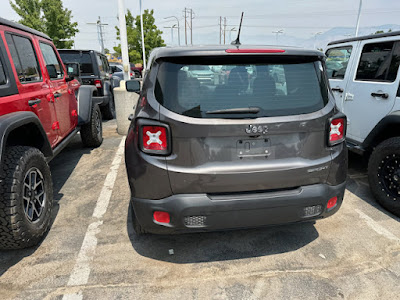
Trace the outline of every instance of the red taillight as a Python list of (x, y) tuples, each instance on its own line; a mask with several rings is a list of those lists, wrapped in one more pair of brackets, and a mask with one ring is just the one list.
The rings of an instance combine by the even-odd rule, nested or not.
[(102, 81), (97, 79), (95, 81), (94, 79), (94, 83), (96, 87), (97, 88), (102, 88)]
[(170, 217), (169, 213), (161, 211), (156, 211), (153, 213), (153, 217), (156, 222), (163, 223), (170, 223)]
[(283, 53), (286, 51), (282, 49), (228, 49), (224, 52), (229, 53)]
[(340, 143), (340, 142), (344, 141), (345, 135), (346, 119), (344, 118), (336, 118), (331, 120), (329, 128), (329, 144), (332, 145)]
[(327, 209), (330, 209), (336, 206), (337, 204), (337, 197), (334, 197), (330, 199), (327, 204)]
[(165, 127), (159, 126), (143, 126), (142, 129), (142, 135), (143, 139), (142, 143), (143, 147), (144, 150), (157, 151), (167, 151), (168, 147), (167, 140), (167, 130)]

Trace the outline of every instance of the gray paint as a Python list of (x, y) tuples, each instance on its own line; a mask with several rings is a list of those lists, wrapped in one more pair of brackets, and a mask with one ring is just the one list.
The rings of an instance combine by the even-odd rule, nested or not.
[[(325, 107), (318, 111), (308, 114), (250, 119), (207, 119), (187, 117), (168, 110), (158, 103), (154, 95), (154, 88), (158, 66), (157, 58), (173, 56), (226, 55), (224, 47), (209, 47), (205, 48), (195, 47), (181, 47), (174, 50), (170, 48), (160, 49), (156, 52), (151, 70), (145, 78), (141, 97), (145, 98), (144, 106), (138, 105), (126, 141), (125, 158), (134, 207), (141, 205), (140, 212), (135, 211), (141, 224), (145, 224), (154, 229), (152, 218), (148, 214), (157, 209), (172, 212), (181, 211), (187, 214), (197, 215), (204, 212), (204, 206), (191, 210), (191, 205), (196, 207), (196, 200), (181, 200), (187, 195), (198, 196), (205, 201), (203, 195), (226, 193), (254, 193), (297, 188), (304, 190), (311, 186), (324, 185), (334, 189), (338, 197), (343, 194), (347, 173), (347, 150), (344, 143), (331, 147), (327, 145), (329, 119), (337, 113), (333, 96), (329, 92), (329, 101)], [(135, 125), (137, 120), (149, 119), (169, 125), (171, 132), (172, 153), (164, 157), (146, 154), (139, 150)], [(240, 157), (237, 147), (239, 141), (259, 141), (265, 139), (270, 151), (269, 155)], [(285, 203), (286, 197), (277, 197), (275, 205), (285, 207), (281, 211), (281, 222), (296, 221), (284, 215), (292, 213)], [(266, 135), (252, 136), (245, 132), (249, 125), (260, 125), (269, 127)], [(322, 61), (324, 55), (320, 52), (286, 48), (285, 55), (318, 55)], [(313, 193), (320, 194), (317, 203), (325, 207), (331, 195), (324, 189), (316, 189)], [(225, 210), (234, 212), (238, 206), (226, 204)], [(166, 229), (156, 225), (161, 233)], [(140, 219), (142, 214), (147, 215), (146, 220)], [(204, 205), (211, 211), (213, 206)], [(170, 199), (182, 199), (175, 202)]]

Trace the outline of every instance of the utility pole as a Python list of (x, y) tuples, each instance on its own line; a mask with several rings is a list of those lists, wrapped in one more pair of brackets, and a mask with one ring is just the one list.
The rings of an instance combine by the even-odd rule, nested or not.
[(193, 45), (193, 30), (192, 21), (194, 17), (193, 16), (193, 11), (194, 10), (190, 9), (190, 23), (191, 39), (191, 45)]
[[(190, 32), (190, 42), (193, 46), (193, 25), (192, 21), (194, 18), (195, 17), (192, 9), (190, 8), (186, 8), (186, 6), (184, 10), (185, 26), (185, 43), (187, 46), (187, 29), (189, 26)], [(190, 22), (189, 23), (188, 18), (190, 18)]]
[(355, 37), (359, 36), (358, 35), (359, 29), (360, 20), (362, 5), (362, 0), (360, 0), (359, 5), (358, 15), (357, 20), (355, 32)]
[(187, 10), (185, 6), (184, 12), (185, 26), (185, 45), (187, 45), (187, 13), (186, 15)]
[(222, 36), (222, 18), (220, 15), (219, 24), (219, 44), (221, 44)]
[(226, 22), (226, 17), (224, 17), (224, 46), (226, 42), (226, 25), (227, 27)]
[(95, 25), (97, 26), (98, 38), (101, 50), (101, 53), (105, 54), (104, 53), (104, 49), (105, 49), (104, 45), (104, 41), (103, 26), (109, 25), (101, 22), (101, 18), (99, 15), (98, 20), (98, 21), (94, 23), (86, 23), (91, 25)]
[(123, 68), (124, 78), (125, 81), (130, 79), (130, 67), (128, 51), (127, 35), (126, 22), (125, 15), (124, 0), (118, 0), (119, 21), (120, 25), (121, 52), (123, 64)]

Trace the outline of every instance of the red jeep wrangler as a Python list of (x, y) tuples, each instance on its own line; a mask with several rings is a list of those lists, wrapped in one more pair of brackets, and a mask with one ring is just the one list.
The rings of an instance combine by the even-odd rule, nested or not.
[(45, 34), (18, 24), (0, 18), (0, 249), (25, 248), (39, 243), (50, 227), (53, 201), (52, 180), (48, 162), (65, 147), (79, 130), (84, 146), (97, 147), (103, 142), (101, 113), (98, 105), (91, 100), (96, 87), (82, 86), (74, 78), (79, 72), (79, 68), (73, 65), (68, 66), (68, 72), (50, 38)]

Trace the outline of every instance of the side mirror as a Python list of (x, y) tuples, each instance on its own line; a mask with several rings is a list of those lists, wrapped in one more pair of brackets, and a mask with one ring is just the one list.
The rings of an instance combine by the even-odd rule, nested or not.
[(126, 82), (126, 89), (129, 93), (130, 92), (140, 93), (141, 89), (140, 81), (134, 80), (129, 80), (127, 81)]
[(80, 67), (79, 63), (67, 63), (66, 66), (68, 76), (71, 78), (79, 77), (80, 75)]
[(57, 79), (58, 77), (57, 71), (55, 65), (51, 64), (47, 65), (46, 66), (50, 79)]

